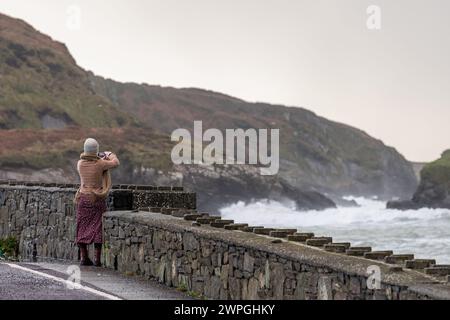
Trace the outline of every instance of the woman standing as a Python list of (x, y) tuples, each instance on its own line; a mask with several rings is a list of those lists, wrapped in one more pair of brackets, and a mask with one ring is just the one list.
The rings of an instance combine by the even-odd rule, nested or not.
[[(81, 260), (79, 264), (87, 266), (90, 265), (101, 266), (102, 230), (102, 214), (107, 211), (106, 198), (111, 187), (111, 180), (109, 170), (118, 166), (119, 161), (116, 155), (110, 152), (99, 153), (99, 144), (95, 139), (87, 138), (84, 144), (84, 153), (81, 154), (77, 165), (77, 169), (80, 177), (80, 187), (77, 192), (75, 199), (77, 210), (76, 219), (77, 217), (76, 241), (80, 249)], [(94, 263), (89, 259), (88, 254), (87, 245), (94, 243), (94, 252), (95, 254)]]

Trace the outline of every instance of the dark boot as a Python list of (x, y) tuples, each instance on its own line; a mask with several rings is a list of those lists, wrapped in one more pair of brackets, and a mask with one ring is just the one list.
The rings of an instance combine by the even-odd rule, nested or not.
[(94, 261), (94, 265), (98, 267), (101, 267), (101, 256), (102, 244), (96, 244), (98, 243), (94, 244), (94, 255), (95, 253)]
[(92, 266), (93, 264), (93, 262), (89, 259), (88, 254), (87, 245), (85, 244), (79, 244), (80, 256), (80, 265), (83, 266)]

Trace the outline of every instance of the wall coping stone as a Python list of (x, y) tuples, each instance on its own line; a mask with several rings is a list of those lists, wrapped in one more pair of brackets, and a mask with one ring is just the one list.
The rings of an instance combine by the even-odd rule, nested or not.
[(48, 186), (32, 185), (34, 186), (22, 185), (14, 185), (0, 184), (0, 188), (4, 189), (15, 190), (21, 190), (40, 191), (55, 192), (68, 191), (72, 191), (77, 192), (75, 191), (79, 188), (64, 187), (52, 186), (53, 187)]
[[(0, 187), (4, 189), (19, 190), (31, 190), (36, 191), (40, 190), (44, 191), (53, 192), (73, 190), (74, 191), (78, 190), (78, 185), (70, 186), (66, 184), (30, 184), (22, 183), (12, 184), (8, 184), (2, 183), (5, 181), (0, 181)], [(191, 194), (195, 194), (195, 192), (191, 192), (184, 189), (180, 189), (177, 187), (165, 187), (151, 188), (147, 189), (140, 187), (139, 189), (127, 188), (112, 188), (110, 192), (125, 191), (130, 191), (138, 193), (140, 192), (147, 193), (176, 193)]]

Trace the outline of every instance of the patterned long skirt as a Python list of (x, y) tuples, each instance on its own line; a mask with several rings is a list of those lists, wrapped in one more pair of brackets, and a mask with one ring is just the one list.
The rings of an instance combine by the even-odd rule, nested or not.
[(106, 200), (103, 199), (93, 202), (90, 196), (84, 195), (80, 195), (79, 202), (78, 200), (76, 219), (77, 217), (76, 240), (77, 244), (90, 244), (95, 243), (102, 244), (102, 215), (106, 212), (107, 208), (106, 204)]

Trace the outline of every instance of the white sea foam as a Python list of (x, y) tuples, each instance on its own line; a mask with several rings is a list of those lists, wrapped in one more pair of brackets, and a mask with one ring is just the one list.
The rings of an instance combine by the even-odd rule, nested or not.
[(354, 245), (369, 245), (375, 250), (391, 249), (398, 253), (414, 253), (417, 258), (435, 258), (438, 263), (450, 263), (450, 210), (444, 209), (427, 209), (400, 211), (398, 210), (386, 209), (386, 203), (380, 200), (355, 197), (345, 197), (349, 200), (353, 199), (361, 206), (357, 207), (339, 207), (335, 209), (329, 209), (322, 211), (296, 211), (293, 203), (283, 203), (265, 200), (247, 204), (239, 202), (221, 210), (222, 216), (227, 219), (233, 219), (237, 222), (248, 223), (252, 225), (262, 225), (268, 227), (293, 227), (303, 231), (313, 232), (319, 236), (325, 235), (333, 237), (334, 241), (350, 241)]

